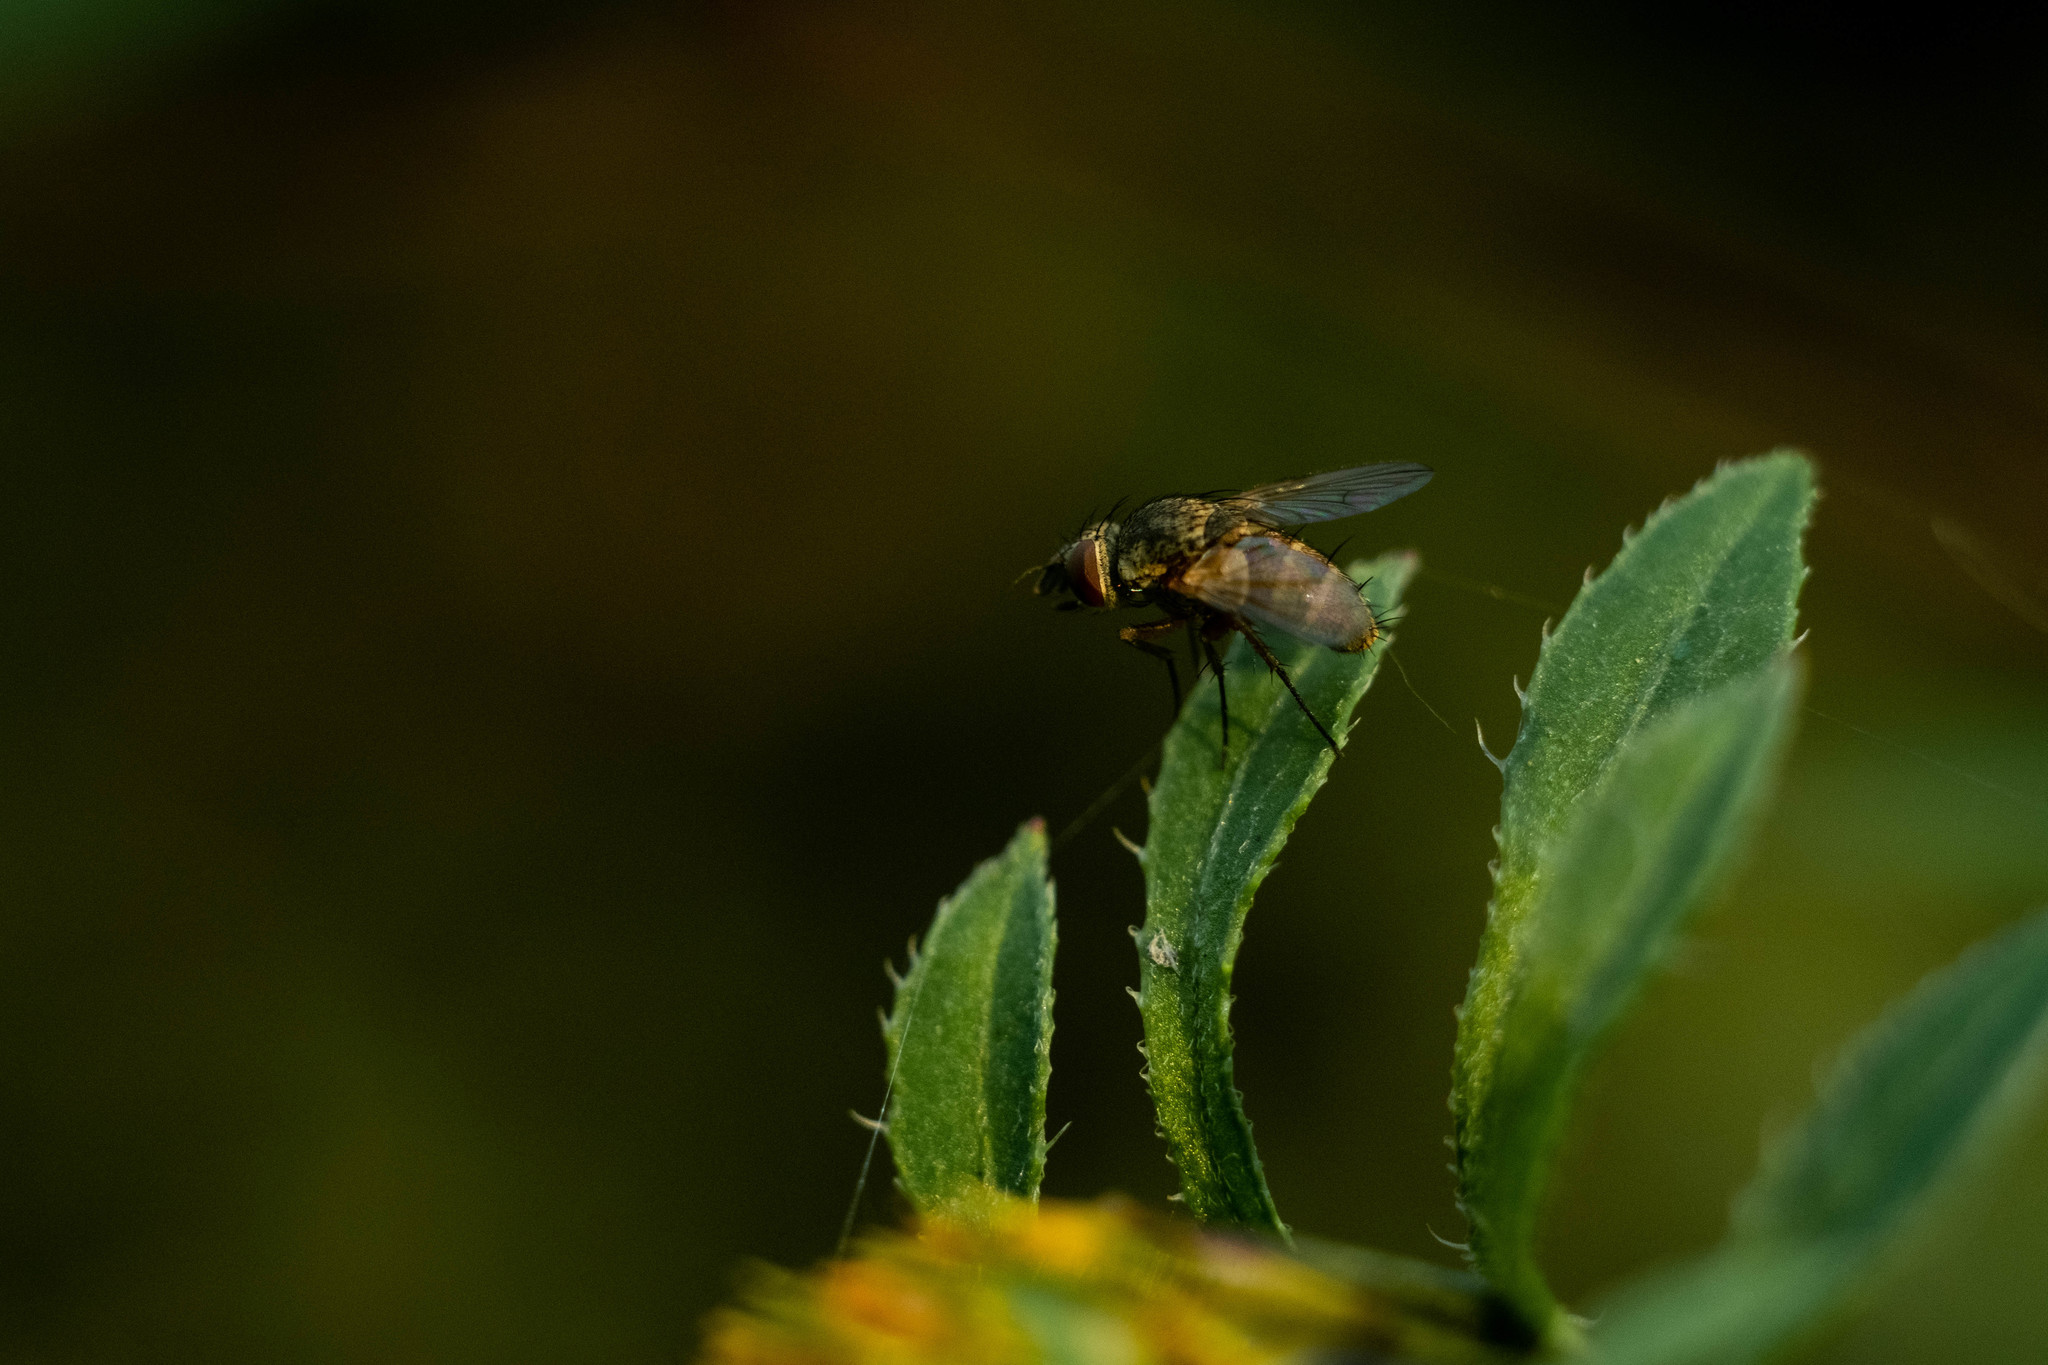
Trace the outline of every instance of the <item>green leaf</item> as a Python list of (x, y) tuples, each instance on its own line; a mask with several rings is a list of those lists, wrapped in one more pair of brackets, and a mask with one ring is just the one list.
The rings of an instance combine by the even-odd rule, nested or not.
[[(1761, 669), (1790, 642), (1804, 569), (1799, 547), (1814, 496), (1811, 468), (1802, 457), (1781, 453), (1727, 466), (1651, 517), (1603, 575), (1589, 582), (1544, 647), (1529, 687), (1517, 741), (1503, 763), (1504, 784), (1494, 900), (1460, 1017), (1453, 1081), (1454, 1138), (1462, 1201), (1470, 1219), (1476, 1264), (1540, 1323), (1555, 1307), (1534, 1264), (1529, 1240), (1550, 1146), (1498, 1121), (1504, 1112), (1496, 1091), (1526, 1091), (1534, 1071), (1568, 1079), (1582, 1059), (1517, 1047), (1514, 1074), (1502, 1075), (1509, 1013), (1522, 987), (1531, 941), (1569, 930), (1531, 924), (1540, 899), (1548, 917), (1604, 913), (1538, 894), (1557, 869), (1560, 844), (1588, 797), (1599, 788), (1635, 736), (1686, 703)], [(1609, 983), (1602, 995), (1621, 1003), (1632, 993), (1626, 983)], [(1542, 1121), (1562, 1120), (1562, 1106)]]
[(1733, 861), (1767, 798), (1796, 716), (1801, 671), (1785, 659), (1673, 708), (1631, 738), (1546, 859), (1521, 939), (1516, 988), (1500, 1018), (1502, 1035), (1490, 1087), (1467, 1118), (1477, 1153), (1463, 1171), (1463, 1191), (1485, 1273), (1537, 1324), (1546, 1323), (1551, 1303), (1531, 1251), (1545, 1185), (1584, 1067), (1652, 974), (1678, 946), (1684, 927)]
[[(1282, 686), (1239, 639), (1226, 657), (1231, 727), (1227, 768), (1220, 767), (1221, 724), (1215, 688), (1204, 687), (1190, 700), (1166, 739), (1159, 778), (1151, 795), (1148, 843), (1141, 855), (1147, 883), (1147, 920), (1137, 935), (1149, 1086), (1187, 1206), (1198, 1218), (1286, 1234), (1260, 1166), (1233, 1076), (1229, 1012), (1231, 975), (1251, 901), (1307, 804), (1326, 779), (1334, 756)], [(1276, 636), (1268, 642), (1290, 672), (1303, 698), (1342, 741), (1353, 711), (1370, 684), (1390, 639), (1361, 654), (1345, 654)], [(1394, 609), (1418, 561), (1401, 552), (1348, 568), (1382, 618)]]
[(2048, 1058), (2048, 909), (1974, 948), (1916, 988), (1852, 1042), (1808, 1115), (1769, 1149), (1756, 1180), (1738, 1201), (1730, 1234), (1720, 1248), (1693, 1263), (1627, 1287), (1605, 1308), (1592, 1338), (1599, 1359), (1612, 1365), (1745, 1365), (1768, 1358), (1815, 1327), (1864, 1281), (1928, 1197), (2037, 1090)]
[(987, 1204), (991, 1192), (1036, 1199), (1044, 1168), (1046, 1091), (1049, 1082), (1053, 960), (1056, 944), (1053, 888), (1046, 875), (1047, 847), (1042, 820), (1026, 823), (1001, 855), (980, 865), (951, 897), (940, 904), (920, 950), (914, 947), (908, 972), (897, 983), (893, 1010), (884, 1023), (892, 1081), (886, 1128), (902, 1188), (920, 1210), (964, 1213)]

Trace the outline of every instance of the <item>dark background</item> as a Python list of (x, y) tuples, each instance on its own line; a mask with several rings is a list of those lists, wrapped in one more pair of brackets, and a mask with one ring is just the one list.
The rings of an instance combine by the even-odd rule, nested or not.
[[(831, 1249), (880, 1089), (880, 963), (1025, 816), (1065, 823), (1132, 763), (1167, 721), (1161, 680), (1099, 620), (1052, 616), (1013, 582), (1092, 506), (1387, 458), (1437, 466), (1426, 492), (1322, 538), (1424, 553), (1409, 619), (1354, 745), (1261, 896), (1238, 976), (1239, 1075), (1283, 1213), (1303, 1229), (1448, 1261), (1460, 1231), (1442, 1146), (1452, 1018), (1483, 916), (1498, 781), (1469, 727), (1508, 743), (1540, 628), (1641, 515), (1724, 459), (1792, 442), (1817, 454), (1827, 491), (1810, 544), (1811, 713), (1758, 856), (1591, 1081), (1550, 1222), (1550, 1263), (1572, 1298), (1712, 1241), (1766, 1131), (1804, 1103), (1813, 1067), (1898, 990), (2048, 894), (2048, 78), (2041, 33), (1984, 4), (1877, 17), (1845, 6), (1342, 4), (466, 5), (38, 0), (0, 10), (0, 1022), (0, 1360), (675, 1361), (745, 1255), (801, 1265)], [(1050, 1193), (1172, 1190), (1139, 1081), (1130, 940), (1142, 884), (1109, 828), (1143, 829), (1135, 793), (1056, 856), (1062, 917)], [(1902, 1259), (1874, 1308), (1820, 1348), (1838, 1362), (2035, 1361), (2048, 1346), (2048, 1133), (2037, 1116)], [(1959, 526), (1974, 572), (1937, 543), (1933, 518)]]

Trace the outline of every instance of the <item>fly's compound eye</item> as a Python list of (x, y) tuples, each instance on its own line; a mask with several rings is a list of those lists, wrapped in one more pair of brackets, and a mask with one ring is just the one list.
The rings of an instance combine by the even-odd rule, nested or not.
[(1065, 565), (1070, 584), (1077, 597), (1087, 606), (1101, 608), (1110, 600), (1111, 594), (1103, 552), (1103, 542), (1090, 535), (1076, 542), (1067, 553)]

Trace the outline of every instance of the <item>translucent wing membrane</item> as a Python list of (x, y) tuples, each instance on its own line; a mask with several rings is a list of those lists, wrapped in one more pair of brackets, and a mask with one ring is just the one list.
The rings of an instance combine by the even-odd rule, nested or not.
[(1415, 463), (1380, 463), (1272, 483), (1253, 488), (1228, 500), (1229, 505), (1242, 509), (1251, 519), (1273, 526), (1294, 525), (1336, 519), (1368, 512), (1419, 489), (1432, 479), (1433, 469)]
[(1342, 651), (1360, 650), (1370, 644), (1377, 630), (1374, 617), (1355, 584), (1343, 572), (1303, 545), (1280, 537), (1253, 535), (1212, 547), (1178, 577), (1177, 590), (1209, 606), (1258, 627), (1278, 630), (1307, 641)]

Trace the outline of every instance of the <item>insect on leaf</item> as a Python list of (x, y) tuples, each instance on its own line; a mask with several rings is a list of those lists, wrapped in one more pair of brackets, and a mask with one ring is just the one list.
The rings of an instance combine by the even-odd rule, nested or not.
[(920, 1210), (967, 1214), (988, 1204), (990, 1192), (1036, 1199), (1044, 1167), (1046, 1093), (1049, 1080), (1053, 961), (1056, 944), (1053, 888), (1047, 876), (1047, 844), (1041, 820), (1024, 825), (1002, 854), (980, 865), (940, 907), (896, 990), (894, 1006), (884, 1025), (893, 1082), (885, 1127), (903, 1189)]
[(1603, 1310), (1591, 1338), (1602, 1365), (1753, 1365), (1813, 1330), (1865, 1280), (1928, 1197), (2038, 1089), (2048, 1062), (2048, 910), (2043, 910), (1969, 951), (1904, 997), (1853, 1041), (1804, 1119), (1768, 1149), (1759, 1174), (1737, 1203), (1730, 1234), (1720, 1247), (1695, 1262), (1624, 1288)]
[[(1538, 893), (1558, 871), (1561, 840), (1635, 736), (1686, 703), (1764, 668), (1792, 638), (1797, 595), (1805, 574), (1800, 545), (1814, 495), (1811, 467), (1800, 455), (1781, 453), (1729, 465), (1648, 519), (1603, 575), (1589, 582), (1545, 645), (1526, 694), (1520, 732), (1505, 762), (1495, 895), (1460, 1018), (1453, 1072), (1454, 1143), (1475, 1262), (1539, 1323), (1549, 1319), (1555, 1307), (1532, 1258), (1535, 1204), (1554, 1145), (1550, 1138), (1534, 1141), (1525, 1115), (1506, 1125), (1502, 1093), (1546, 1092), (1558, 1105), (1541, 1122), (1562, 1121), (1567, 1084), (1592, 1041), (1553, 1031), (1547, 1044), (1520, 1044), (1508, 1055), (1510, 1013), (1526, 979), (1530, 948), (1582, 930), (1532, 922), (1540, 904), (1545, 918), (1588, 916), (1587, 932), (1615, 911)], [(1623, 1002), (1632, 994), (1628, 980), (1603, 984), (1602, 997)], [(1653, 952), (1626, 965), (1638, 975), (1655, 964)]]
[[(1229, 984), (1251, 900), (1310, 800), (1326, 779), (1334, 757), (1281, 685), (1239, 640), (1226, 658), (1231, 728), (1227, 768), (1220, 768), (1221, 720), (1214, 684), (1199, 687), (1169, 733), (1150, 805), (1149, 837), (1142, 856), (1147, 886), (1147, 918), (1137, 935), (1142, 989), (1137, 993), (1146, 1035), (1148, 1083), (1188, 1209), (1204, 1220), (1285, 1233), (1264, 1177), (1233, 1076)], [(1267, 638), (1311, 708), (1342, 738), (1391, 641), (1348, 655), (1276, 634)], [(1381, 618), (1397, 605), (1418, 561), (1400, 552), (1349, 567)]]

